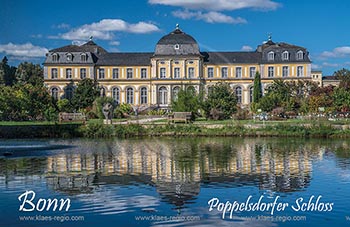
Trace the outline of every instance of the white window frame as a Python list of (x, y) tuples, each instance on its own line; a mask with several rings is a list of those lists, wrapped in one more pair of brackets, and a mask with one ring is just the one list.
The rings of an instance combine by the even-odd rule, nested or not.
[(73, 72), (72, 68), (66, 68), (66, 79), (72, 79), (73, 77)]
[(188, 78), (192, 79), (195, 78), (195, 74), (194, 71), (195, 73), (195, 68), (193, 67), (189, 67), (188, 70)]
[(267, 55), (268, 62), (269, 61), (274, 61), (275, 53), (272, 51), (270, 51)]
[(273, 78), (274, 76), (274, 66), (269, 66), (268, 69), (268, 78)]
[(283, 53), (282, 51), (282, 60), (284, 61), (288, 61), (289, 59), (289, 52), (288, 51), (284, 51)]
[(235, 74), (236, 78), (242, 78), (242, 67), (237, 67), (235, 68), (236, 72), (236, 76)]
[(249, 68), (250, 78), (254, 78), (256, 73), (256, 67), (252, 66), (254, 67), (251, 67)]
[(207, 71), (208, 69), (207, 77), (210, 78), (214, 78), (214, 68), (212, 67), (208, 67)]
[(174, 70), (174, 79), (179, 79), (180, 77), (180, 68), (179, 67), (175, 67)]
[(128, 68), (126, 69), (127, 75), (127, 79), (133, 79), (133, 68)]
[(303, 77), (304, 75), (304, 67), (302, 66), (297, 66), (297, 77)]
[(56, 68), (51, 68), (51, 79), (58, 79), (58, 69)]
[(85, 79), (87, 74), (86, 73), (86, 68), (80, 68), (80, 77), (81, 79)]
[(105, 79), (105, 69), (104, 68), (100, 68), (98, 72), (100, 72), (98, 74), (98, 78), (101, 79)]
[(228, 78), (228, 67), (222, 67), (221, 70), (221, 78)]
[(166, 78), (166, 68), (165, 67), (161, 67), (160, 70), (159, 78), (164, 79)]
[(141, 68), (140, 73), (140, 78), (142, 79), (146, 79), (147, 77), (147, 68)]
[(119, 68), (113, 68), (112, 71), (112, 78), (115, 79), (119, 79), (119, 75), (120, 71)]

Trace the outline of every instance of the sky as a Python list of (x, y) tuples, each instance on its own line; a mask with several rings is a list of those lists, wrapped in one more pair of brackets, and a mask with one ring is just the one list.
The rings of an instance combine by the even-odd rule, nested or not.
[(313, 70), (322, 70), (324, 75), (331, 75), (337, 70), (343, 68), (350, 68), (350, 1), (340, 0), (214, 0), (110, 0), (89, 1), (73, 0), (48, 1), (44, 0), (0, 0), (0, 16), (1, 20), (0, 33), (0, 58), (7, 56), (10, 65), (17, 65), (21, 62), (26, 61), (42, 64), (48, 50), (71, 44), (80, 45), (89, 40), (91, 35), (96, 43), (111, 52), (153, 52), (159, 39), (175, 29), (175, 25), (179, 24), (181, 30), (195, 38), (200, 46), (201, 51), (255, 51), (256, 47), (268, 39), (270, 33), (274, 42), (284, 42), (305, 47), (309, 51)]

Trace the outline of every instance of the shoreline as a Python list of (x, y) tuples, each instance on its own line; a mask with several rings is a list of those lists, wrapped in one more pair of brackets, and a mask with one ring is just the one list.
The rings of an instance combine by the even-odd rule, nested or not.
[(142, 124), (105, 125), (99, 122), (90, 122), (86, 124), (75, 123), (65, 124), (50, 124), (32, 125), (28, 124), (18, 125), (0, 125), (0, 139), (42, 138), (120, 138), (143, 137), (182, 137), (186, 136), (201, 137), (268, 137), (279, 137), (310, 138), (350, 138), (350, 124), (343, 125), (319, 123), (307, 124), (269, 124), (265, 125), (261, 124), (242, 124), (239, 122), (228, 124)]

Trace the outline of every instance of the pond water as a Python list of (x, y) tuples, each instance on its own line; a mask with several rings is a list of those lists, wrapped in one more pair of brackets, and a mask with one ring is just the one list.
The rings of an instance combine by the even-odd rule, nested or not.
[(153, 138), (151, 139), (105, 140), (0, 140), (0, 226), (190, 226), (350, 226), (350, 141), (338, 140), (327, 140), (227, 138)]

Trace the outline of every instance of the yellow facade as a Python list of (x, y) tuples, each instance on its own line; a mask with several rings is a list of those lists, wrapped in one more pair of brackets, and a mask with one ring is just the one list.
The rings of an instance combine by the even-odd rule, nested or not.
[[(164, 37), (158, 42), (154, 53), (109, 53), (91, 41), (80, 47), (74, 47), (68, 46), (51, 50), (44, 65), (45, 82), (53, 96), (64, 99), (67, 85), (72, 82), (75, 86), (82, 78), (90, 78), (96, 80), (102, 89), (101, 94), (114, 98), (120, 103), (129, 103), (135, 106), (156, 106), (160, 108), (169, 108), (172, 99), (176, 98), (176, 92), (192, 85), (198, 92), (203, 85), (206, 92), (208, 87), (219, 82), (225, 82), (229, 83), (238, 97), (239, 102), (243, 105), (249, 105), (252, 100), (252, 90), (255, 73), (260, 73), (263, 89), (266, 89), (275, 79), (292, 80), (305, 80), (320, 81), (311, 75), (311, 63), (305, 48), (282, 43), (274, 43), (270, 40), (257, 48), (256, 52), (200, 52), (197, 44), (194, 39), (177, 28), (176, 30)], [(80, 61), (81, 52), (85, 53), (89, 61), (84, 63)], [(282, 51), (290, 53), (287, 61), (280, 58)], [(301, 50), (304, 54), (303, 60), (295, 57)], [(274, 58), (271, 62), (265, 55), (274, 53)], [(71, 58), (66, 61), (67, 52)], [(320, 77), (322, 82), (322, 74)]]

